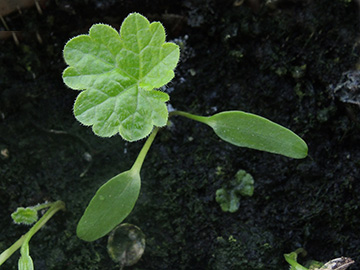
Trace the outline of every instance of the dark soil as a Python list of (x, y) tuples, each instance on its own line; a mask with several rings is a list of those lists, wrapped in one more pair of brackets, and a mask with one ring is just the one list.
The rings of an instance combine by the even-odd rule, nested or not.
[[(142, 171), (142, 190), (134, 210), (125, 221), (140, 226), (147, 238), (145, 253), (140, 261), (129, 269), (200, 269), (223, 270), (289, 269), (282, 255), (303, 246), (308, 253), (307, 259), (327, 261), (344, 255), (358, 261), (350, 270), (360, 269), (360, 107), (340, 97), (350, 91), (359, 99), (360, 85), (333, 93), (344, 72), (359, 69), (359, 8), (355, 0), (313, 0), (261, 1), (258, 8), (250, 1), (189, 0), (185, 1), (145, 0), (82, 0), (47, 1), (41, 16), (34, 7), (4, 17), (11, 30), (22, 30), (18, 45), (11, 39), (1, 40), (0, 93), (0, 251), (4, 250), (27, 231), (28, 227), (13, 224), (10, 215), (18, 206), (29, 206), (46, 201), (64, 200), (68, 211), (56, 214), (31, 240), (30, 252), (37, 270), (52, 269), (120, 269), (106, 253), (106, 237), (91, 243), (81, 241), (75, 234), (76, 224), (96, 189), (112, 176), (130, 168), (144, 142), (126, 143), (118, 136), (106, 139), (95, 136), (89, 128), (80, 125), (72, 115), (72, 106), (78, 92), (68, 89), (62, 82), (61, 74), (65, 66), (62, 56), (63, 45), (73, 36), (86, 33), (91, 25), (98, 22), (110, 24), (118, 29), (128, 13), (138, 11), (150, 19), (162, 21), (167, 29), (168, 40), (181, 40), (182, 54), (175, 78), (167, 87), (174, 108), (206, 116), (224, 110), (243, 110), (264, 116), (293, 130), (309, 144), (309, 155), (306, 159), (296, 160), (248, 149), (237, 148), (220, 140), (206, 126), (179, 117), (172, 119), (173, 127), (162, 130), (158, 135), (145, 161)], [(215, 192), (234, 177), (238, 169), (244, 169), (255, 178), (255, 191), (253, 197), (241, 199), (240, 209), (234, 213), (224, 213), (215, 200)], [(18, 251), (0, 269), (17, 269)]]

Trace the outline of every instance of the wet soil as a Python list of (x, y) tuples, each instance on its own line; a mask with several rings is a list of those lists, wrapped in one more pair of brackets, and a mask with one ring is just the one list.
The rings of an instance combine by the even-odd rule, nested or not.
[[(11, 38), (0, 41), (0, 204), (0, 250), (4, 250), (29, 229), (12, 223), (10, 215), (17, 207), (34, 205), (46, 201), (64, 200), (68, 211), (55, 215), (44, 228), (32, 238), (30, 250), (36, 269), (120, 269), (106, 253), (106, 237), (91, 243), (81, 241), (75, 234), (76, 224), (90, 199), (100, 185), (113, 176), (130, 168), (144, 142), (126, 143), (119, 136), (100, 138), (93, 134), (90, 128), (81, 126), (72, 115), (72, 108), (77, 92), (67, 88), (62, 82), (61, 74), (65, 66), (62, 56), (63, 45), (73, 36), (86, 33), (93, 23), (104, 22), (118, 29), (128, 13), (138, 11), (150, 19), (162, 21), (167, 29), (167, 39), (181, 43), (182, 53), (175, 79), (164, 90), (170, 92), (170, 103), (174, 108), (205, 116), (225, 110), (241, 110), (258, 114), (292, 129), (309, 144), (309, 156), (304, 160), (295, 160), (253, 150), (238, 148), (219, 140), (208, 127), (182, 118), (173, 118), (171, 128), (164, 128), (158, 135), (142, 167), (142, 187), (140, 197), (133, 211), (126, 221), (140, 227), (146, 235), (146, 250), (140, 261), (129, 269), (202, 269), (225, 270), (289, 269), (282, 255), (303, 246), (308, 252), (306, 259), (325, 261), (342, 256), (352, 257), (357, 263), (349, 269), (360, 269), (360, 110), (357, 104), (349, 102), (343, 95), (359, 98), (359, 83), (338, 85), (349, 79), (342, 73), (359, 69), (359, 7), (356, 1), (336, 0), (258, 1), (226, 1), (204, 0), (170, 1), (58, 0), (44, 3), (41, 14), (33, 7), (9, 14), (5, 19), (10, 30), (21, 30), (18, 46)], [(236, 213), (224, 213), (215, 200), (215, 192), (233, 178), (239, 169), (245, 170), (255, 178), (254, 196), (241, 199), (240, 208)], [(1, 269), (17, 269), (18, 252), (3, 265)]]

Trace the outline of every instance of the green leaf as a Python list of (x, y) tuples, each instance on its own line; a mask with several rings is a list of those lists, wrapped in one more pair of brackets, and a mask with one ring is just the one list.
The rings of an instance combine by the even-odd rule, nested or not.
[(234, 188), (235, 192), (240, 195), (243, 196), (252, 196), (254, 191), (254, 180), (252, 176), (244, 170), (239, 170), (236, 175), (235, 178), (235, 182), (236, 186)]
[(239, 198), (234, 192), (230, 191), (230, 192), (227, 190), (223, 188), (216, 190), (216, 201), (220, 206), (223, 212), (230, 212), (232, 213), (237, 211), (239, 207), (240, 203), (239, 202)]
[(34, 268), (33, 262), (32, 259), (29, 254), (29, 242), (27, 242), (31, 239), (26, 239), (28, 240), (25, 240), (21, 247), (20, 252), (21, 255), (19, 260), (18, 263), (18, 270), (33, 270)]
[(140, 183), (141, 183), (139, 171), (136, 169), (132, 169), (122, 173), (112, 178), (98, 189), (95, 195), (90, 202), (79, 222), (77, 228), (77, 236), (86, 241), (94, 241), (110, 232), (127, 217), (133, 208), (140, 192)]
[(64, 47), (64, 58), (69, 67), (64, 70), (63, 77), (64, 83), (71, 88), (77, 90), (83, 90), (76, 100), (74, 107), (74, 115), (82, 124), (93, 127), (94, 133), (105, 138), (119, 133), (124, 139), (130, 141), (138, 140), (147, 136), (155, 126), (163, 126), (167, 124), (168, 114), (165, 102), (169, 100), (169, 96), (165, 93), (154, 89), (158, 88), (168, 83), (174, 76), (174, 70), (179, 59), (179, 48), (175, 43), (165, 43), (165, 31), (161, 23), (157, 22), (150, 23), (146, 18), (137, 13), (132, 13), (124, 21), (121, 27), (120, 34), (110, 26), (102, 24), (96, 24), (91, 27), (88, 35), (80, 35), (71, 39)]
[(18, 262), (18, 270), (34, 270), (34, 267), (32, 259), (28, 254), (24, 255), (21, 255), (21, 256)]
[(240, 196), (252, 196), (254, 189), (254, 180), (252, 176), (243, 170), (239, 170), (236, 175), (234, 180), (227, 184), (227, 187), (216, 190), (216, 200), (219, 205), (224, 212), (231, 212), (231, 213), (235, 212), (239, 209), (240, 203)]
[(22, 208), (24, 207), (18, 207), (16, 211), (15, 212), (11, 214), (11, 216), (14, 222), (18, 224), (23, 224), (30, 225), (37, 221), (38, 220), (38, 216), (37, 212), (34, 208), (30, 207)]
[(239, 111), (228, 111), (226, 112), (222, 112), (209, 117), (201, 117), (201, 122), (208, 124), (221, 139), (237, 146), (250, 148), (282, 155), (293, 158), (306, 158), (308, 149), (306, 143), (297, 135), (288, 129), (265, 118), (252, 114)]

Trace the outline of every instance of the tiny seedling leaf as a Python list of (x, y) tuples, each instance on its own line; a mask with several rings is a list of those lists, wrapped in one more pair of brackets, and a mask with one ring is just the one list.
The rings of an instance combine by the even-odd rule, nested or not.
[(20, 254), (21, 254), (20, 258), (18, 262), (18, 270), (34, 270), (33, 260), (32, 259), (29, 254), (29, 239), (28, 239), (23, 242), (23, 243), (20, 250)]
[(145, 17), (137, 13), (132, 13), (122, 23), (120, 34), (110, 26), (102, 24), (96, 24), (91, 27), (88, 35), (80, 35), (73, 38), (64, 46), (64, 59), (68, 65), (63, 74), (64, 84), (75, 90), (83, 90), (76, 99), (74, 106), (75, 117), (84, 125), (93, 126), (94, 133), (103, 137), (109, 137), (118, 133), (127, 141), (136, 141), (149, 135), (154, 126), (163, 126), (167, 124), (168, 114), (165, 102), (169, 100), (169, 96), (165, 93), (154, 89), (161, 87), (169, 82), (174, 76), (173, 70), (176, 66), (179, 59), (179, 48), (176, 44), (165, 42), (165, 31), (161, 23), (157, 22), (150, 23)]
[(252, 196), (254, 192), (254, 180), (252, 176), (244, 170), (239, 170), (236, 174), (235, 179), (235, 183), (236, 185), (234, 189), (236, 193), (242, 196)]
[(11, 216), (14, 222), (18, 224), (23, 224), (30, 225), (37, 221), (38, 220), (38, 216), (37, 212), (34, 208), (30, 207), (25, 207), (27, 208), (22, 207), (18, 207), (16, 211), (15, 212), (11, 214)]
[(240, 196), (252, 196), (254, 191), (254, 180), (252, 176), (243, 170), (239, 170), (236, 175), (234, 180), (229, 183), (226, 188), (221, 188), (216, 191), (216, 202), (221, 206), (222, 211), (231, 213), (235, 212), (239, 209), (240, 203)]
[(32, 259), (28, 254), (24, 254), (26, 255), (21, 255), (21, 256), (18, 262), (18, 270), (34, 270), (34, 267)]
[(126, 218), (132, 210), (138, 197), (140, 190), (140, 183), (141, 185), (140, 175), (138, 170), (131, 169), (131, 170), (123, 172), (112, 178), (99, 188), (95, 195), (90, 202), (79, 222), (77, 228), (77, 236), (86, 241), (94, 241), (110, 232), (112, 230)]
[(286, 260), (290, 265), (290, 270), (309, 270), (309, 269), (303, 266), (297, 262), (297, 258), (298, 254), (295, 252), (290, 252), (292, 253), (284, 254), (285, 261)]
[[(199, 117), (199, 121), (209, 125), (221, 139), (237, 146), (250, 148), (282, 155), (293, 158), (303, 158), (307, 156), (308, 149), (306, 144), (300, 137), (290, 130), (265, 118), (252, 114), (239, 111), (225, 111), (209, 117)], [(194, 116), (193, 119), (197, 120)]]
[(216, 201), (220, 206), (223, 212), (228, 212), (232, 213), (237, 211), (239, 207), (239, 197), (232, 191), (229, 192), (229, 191), (223, 188), (216, 190)]

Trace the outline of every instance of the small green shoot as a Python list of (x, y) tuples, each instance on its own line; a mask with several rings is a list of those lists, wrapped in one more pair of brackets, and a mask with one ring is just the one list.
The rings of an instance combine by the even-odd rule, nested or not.
[[(80, 220), (77, 229), (77, 236), (86, 241), (93, 241), (107, 234), (130, 214), (138, 198), (141, 184), (140, 174), (141, 166), (159, 128), (165, 126), (171, 116), (179, 115), (201, 122), (211, 127), (218, 136), (225, 141), (240, 147), (246, 147), (295, 158), (305, 158), (307, 154), (307, 145), (301, 138), (291, 131), (277, 124), (259, 116), (239, 111), (222, 112), (208, 117), (194, 115), (186, 112), (174, 111), (169, 114), (166, 105), (169, 95), (157, 89), (171, 81), (174, 76), (174, 71), (179, 59), (179, 46), (170, 42), (165, 42), (165, 30), (160, 22), (151, 23), (143, 16), (137, 13), (131, 13), (125, 19), (120, 28), (120, 33), (108, 25), (96, 24), (91, 27), (88, 35), (80, 35), (71, 39), (64, 47), (64, 59), (69, 66), (63, 72), (63, 82), (72, 89), (81, 91), (74, 104), (74, 116), (84, 125), (91, 126), (95, 134), (104, 137), (109, 137), (119, 133), (123, 139), (131, 142), (142, 139), (150, 135), (131, 169), (117, 175), (101, 186), (92, 199)], [(235, 209), (238, 204), (235, 198), (231, 211)], [(247, 186), (249, 192), (254, 190)]]
[(130, 170), (123, 172), (112, 178), (99, 188), (95, 195), (90, 202), (79, 222), (77, 228), (77, 233), (78, 237), (86, 241), (93, 241), (107, 234), (125, 219), (131, 212), (139, 195), (141, 182), (140, 175), (142, 164), (149, 149), (155, 137), (158, 130), (156, 127), (147, 140), (139, 154), (137, 159)]
[(19, 207), (16, 212), (13, 213), (12, 216), (15, 222), (20, 223), (24, 223), (29, 225), (29, 221), (33, 220), (35, 223), (35, 215), (37, 218), (37, 211), (45, 208), (49, 208), (46, 212), (31, 228), (28, 232), (19, 239), (11, 246), (0, 254), (0, 267), (19, 247), (21, 256), (18, 262), (18, 270), (34, 270), (33, 262), (29, 254), (29, 242), (33, 235), (44, 226), (47, 222), (54, 214), (60, 210), (65, 210), (65, 204), (61, 201), (57, 201), (52, 203), (46, 203), (31, 207), (23, 208), (24, 207)]
[(295, 251), (288, 254), (284, 254), (285, 259), (290, 265), (290, 270), (308, 270), (308, 268), (306, 268), (298, 263), (297, 260), (298, 255), (300, 254), (304, 256), (306, 255), (306, 251), (302, 248), (300, 248), (296, 250)]
[(20, 250), (21, 256), (18, 262), (18, 270), (33, 270), (34, 268), (33, 262), (32, 259), (29, 254), (29, 246), (28, 242), (24, 242)]
[(354, 261), (350, 258), (346, 257), (342, 257), (331, 260), (326, 263), (325, 264), (317, 261), (312, 260), (307, 262), (305, 267), (298, 263), (297, 260), (298, 255), (306, 256), (307, 252), (302, 248), (300, 248), (290, 253), (284, 255), (285, 260), (290, 264), (290, 270), (346, 270), (350, 265), (354, 263)]
[(254, 180), (252, 176), (243, 170), (239, 170), (236, 175), (234, 180), (228, 184), (229, 188), (221, 188), (216, 191), (216, 200), (219, 205), (224, 212), (231, 212), (231, 213), (235, 212), (239, 209), (240, 203), (240, 196), (252, 196), (254, 191)]

